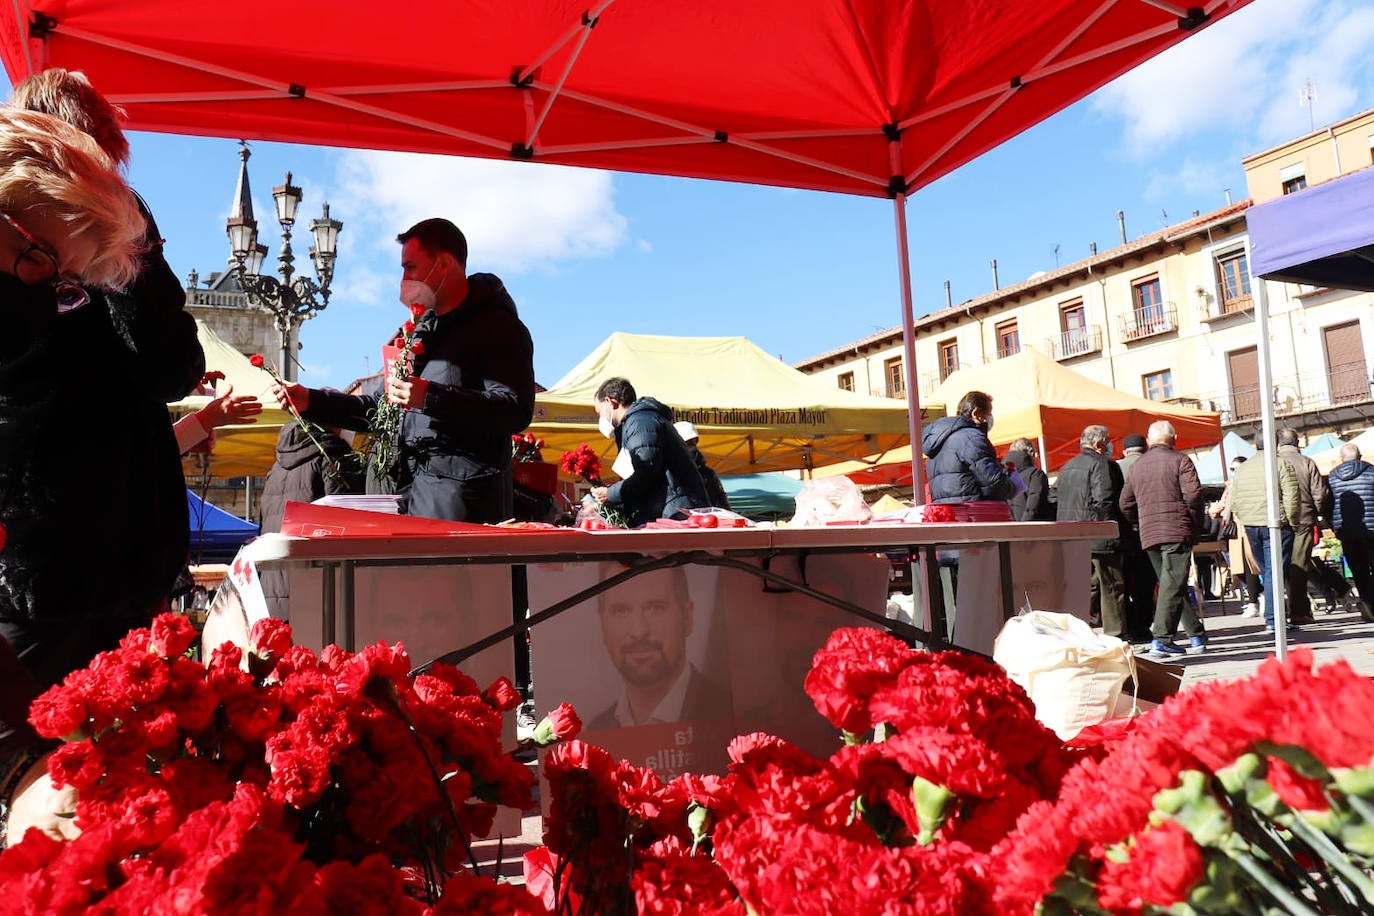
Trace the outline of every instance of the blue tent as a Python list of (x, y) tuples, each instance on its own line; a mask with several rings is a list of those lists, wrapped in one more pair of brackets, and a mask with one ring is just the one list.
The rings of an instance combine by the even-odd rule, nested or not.
[(191, 551), (193, 558), (200, 559), (208, 556), (221, 557), (232, 557), (244, 543), (259, 534), (259, 526), (244, 520), (204, 500), (188, 489), (187, 498), (190, 520)]
[(1337, 448), (1345, 444), (1345, 440), (1331, 433), (1325, 433), (1309, 441), (1307, 446), (1301, 449), (1302, 454), (1310, 457), (1317, 454)]
[(1200, 482), (1204, 484), (1223, 484), (1221, 457), (1223, 449), (1228, 463), (1237, 456), (1251, 457), (1256, 454), (1256, 449), (1242, 437), (1233, 432), (1227, 432), (1223, 438), (1223, 442), (1197, 458), (1197, 470)]
[(727, 476), (720, 479), (730, 501), (732, 511), (750, 518), (773, 520), (780, 518), (789, 518), (795, 514), (795, 497), (802, 485), (802, 481), (780, 472)]
[(1374, 168), (1366, 168), (1247, 209), (1246, 218), (1251, 245), (1253, 274), (1272, 280), (1374, 292)]

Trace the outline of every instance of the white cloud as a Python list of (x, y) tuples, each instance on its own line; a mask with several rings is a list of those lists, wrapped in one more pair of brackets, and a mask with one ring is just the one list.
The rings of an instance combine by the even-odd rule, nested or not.
[[(1193, 199), (1201, 197), (1214, 201), (1216, 208), (1224, 205), (1224, 189), (1234, 182), (1234, 170), (1228, 168), (1225, 161), (1195, 158), (1190, 156), (1175, 165), (1170, 160), (1161, 160), (1172, 167), (1162, 171), (1152, 171), (1143, 193), (1146, 200), (1159, 201), (1182, 198)], [(1231, 188), (1233, 201), (1238, 201), (1246, 197), (1246, 190), (1243, 186)], [(1187, 218), (1184, 214), (1172, 214), (1179, 219)]]
[(1256, 0), (1248, 6), (1126, 74), (1094, 95), (1090, 106), (1098, 114), (1125, 121), (1123, 135), (1128, 153), (1139, 158), (1155, 158), (1163, 147), (1197, 135), (1244, 137), (1250, 149), (1261, 148), (1309, 130), (1308, 111), (1298, 103), (1298, 92), (1310, 76), (1319, 93), (1315, 120), (1320, 124), (1349, 114), (1360, 99), (1365, 59), (1374, 51), (1374, 11), (1352, 0)]
[(438, 215), (453, 220), (469, 238), (471, 269), (518, 272), (536, 269), (555, 270), (559, 261), (607, 256), (625, 242), (628, 221), (615, 207), (612, 175), (608, 172), (552, 166), (377, 151), (351, 151), (341, 154), (337, 178), (338, 199), (348, 201), (351, 234), (361, 247), (396, 258), (395, 234), (420, 220)]
[(640, 238), (636, 242), (636, 248), (642, 253), (648, 254), (653, 252), (653, 245), (649, 240)]

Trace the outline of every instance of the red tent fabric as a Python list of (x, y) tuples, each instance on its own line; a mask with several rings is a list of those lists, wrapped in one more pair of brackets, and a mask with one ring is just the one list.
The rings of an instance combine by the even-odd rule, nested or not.
[(47, 65), (84, 69), (101, 90), (127, 109), (132, 129), (515, 159), (883, 196), (918, 189), (1047, 117), (1153, 55), (1249, 3), (1245, 0), (1057, 0), (606, 0), (470, 0), (377, 6), (374, 2), (281, 0), (253, 14), (248, 7), (177, 0), (16, 0), (0, 9), (0, 56), (14, 81)]

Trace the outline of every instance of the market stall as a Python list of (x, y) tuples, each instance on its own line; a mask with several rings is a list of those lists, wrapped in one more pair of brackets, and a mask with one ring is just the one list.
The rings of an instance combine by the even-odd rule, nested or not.
[(603, 381), (617, 376), (629, 379), (640, 395), (651, 396), (674, 409), (675, 419), (693, 422), (700, 436), (698, 446), (718, 475), (813, 468), (899, 446), (907, 441), (907, 406), (901, 401), (842, 390), (796, 370), (743, 337), (676, 337), (614, 333), (549, 389), (538, 394), (531, 429), (555, 455), (585, 443), (600, 451), (603, 467), (612, 466), (615, 443), (599, 435), (593, 395)]

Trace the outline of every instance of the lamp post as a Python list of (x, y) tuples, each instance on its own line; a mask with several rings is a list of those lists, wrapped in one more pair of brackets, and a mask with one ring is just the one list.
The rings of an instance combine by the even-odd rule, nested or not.
[(245, 143), (240, 152), (242, 162), (237, 205), (226, 226), (230, 244), (234, 274), (248, 301), (272, 311), (280, 338), (280, 371), (284, 380), (293, 381), (297, 378), (293, 341), (302, 322), (327, 307), (336, 254), (337, 239), (343, 223), (330, 217), (328, 202), (323, 204), (322, 215), (310, 223), (314, 242), (309, 251), (318, 281), (305, 274), (296, 275), (291, 241), (297, 210), (303, 196), (301, 189), (293, 185), (291, 172), (287, 172), (283, 184), (273, 189), (276, 217), (283, 230), (276, 277), (259, 273), (269, 249), (258, 242), (257, 223), (253, 217), (246, 170), (249, 152)]

